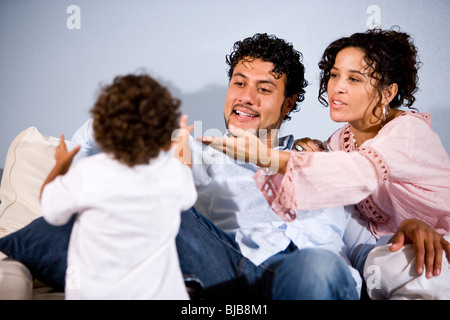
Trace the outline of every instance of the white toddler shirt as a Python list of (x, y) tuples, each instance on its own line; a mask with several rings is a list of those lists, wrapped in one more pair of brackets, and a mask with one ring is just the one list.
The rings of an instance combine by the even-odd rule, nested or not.
[(66, 299), (189, 299), (179, 264), (175, 240), (180, 224), (180, 211), (189, 209), (195, 202), (197, 197), (191, 170), (169, 154), (162, 152), (157, 158), (151, 160), (150, 165), (139, 165), (132, 168), (120, 163), (107, 154), (101, 153), (79, 160), (65, 175), (59, 176), (44, 188), (41, 201), (44, 218), (52, 225), (64, 225), (74, 213), (78, 213), (71, 235), (68, 252), (68, 267), (66, 275)]

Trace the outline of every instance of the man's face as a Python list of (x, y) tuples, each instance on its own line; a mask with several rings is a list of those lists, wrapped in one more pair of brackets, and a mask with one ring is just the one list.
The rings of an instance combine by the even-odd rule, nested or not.
[(224, 116), (227, 128), (231, 125), (239, 129), (246, 130), (253, 129), (258, 133), (260, 129), (279, 129), (285, 116), (289, 113), (295, 102), (297, 96), (285, 97), (285, 93), (286, 75), (280, 76), (272, 71), (274, 67), (273, 63), (264, 61), (260, 59), (254, 59), (250, 61), (241, 60), (235, 67), (230, 81), (229, 86), (225, 100), (224, 111)]

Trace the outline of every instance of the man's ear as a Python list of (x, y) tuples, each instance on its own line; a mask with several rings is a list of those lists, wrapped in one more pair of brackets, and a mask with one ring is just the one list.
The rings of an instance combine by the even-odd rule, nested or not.
[(396, 83), (392, 83), (392, 84), (386, 87), (383, 91), (383, 96), (381, 102), (382, 105), (388, 105), (393, 99), (396, 95), (398, 91), (398, 86)]
[(288, 97), (286, 97), (284, 102), (283, 109), (283, 115), (286, 116), (293, 108), (295, 104), (297, 99), (297, 95), (295, 94)]

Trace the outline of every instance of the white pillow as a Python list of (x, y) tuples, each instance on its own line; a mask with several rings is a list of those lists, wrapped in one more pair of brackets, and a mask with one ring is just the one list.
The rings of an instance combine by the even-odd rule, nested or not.
[(59, 143), (59, 138), (52, 137), (41, 134), (35, 127), (30, 127), (15, 137), (10, 146), (7, 155), (0, 187), (0, 238), (18, 230), (25, 226), (38, 217), (42, 216), (39, 197), (41, 188), (45, 179), (55, 164), (54, 154), (55, 148)]

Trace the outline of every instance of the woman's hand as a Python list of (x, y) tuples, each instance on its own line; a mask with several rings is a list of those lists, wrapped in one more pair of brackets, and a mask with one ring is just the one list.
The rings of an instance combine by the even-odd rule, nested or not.
[(412, 243), (414, 247), (416, 262), (416, 269), (419, 274), (423, 273), (425, 264), (426, 276), (428, 278), (440, 275), (444, 250), (450, 263), (450, 243), (445, 240), (443, 236), (439, 234), (432, 228), (426, 224), (416, 219), (409, 219), (402, 222), (396, 234), (391, 238), (390, 243), (392, 243), (390, 250), (395, 252), (401, 249), (405, 244)]
[(294, 147), (293, 149), (300, 152), (306, 151), (307, 152), (319, 152), (325, 150), (325, 148), (322, 142), (322, 141), (315, 139), (311, 139), (307, 137), (302, 139), (297, 139), (294, 143)]
[(268, 167), (273, 171), (284, 172), (279, 168), (283, 165), (280, 162), (282, 159), (287, 162), (289, 153), (284, 153), (273, 149), (259, 139), (254, 131), (250, 130), (244, 131), (244, 130), (231, 127), (230, 132), (235, 136), (231, 137), (215, 137), (205, 136), (198, 139), (203, 143), (212, 147), (219, 151), (220, 151), (233, 158), (238, 160), (255, 164), (261, 167)]
[(241, 129), (236, 129), (232, 126), (229, 131), (234, 135), (229, 137), (216, 137), (206, 136), (199, 138), (201, 142), (214, 148), (219, 151), (220, 151), (237, 160), (252, 163), (262, 167), (269, 167), (272, 160), (271, 156), (276, 153), (261, 141), (253, 130), (249, 130), (245, 131)]

